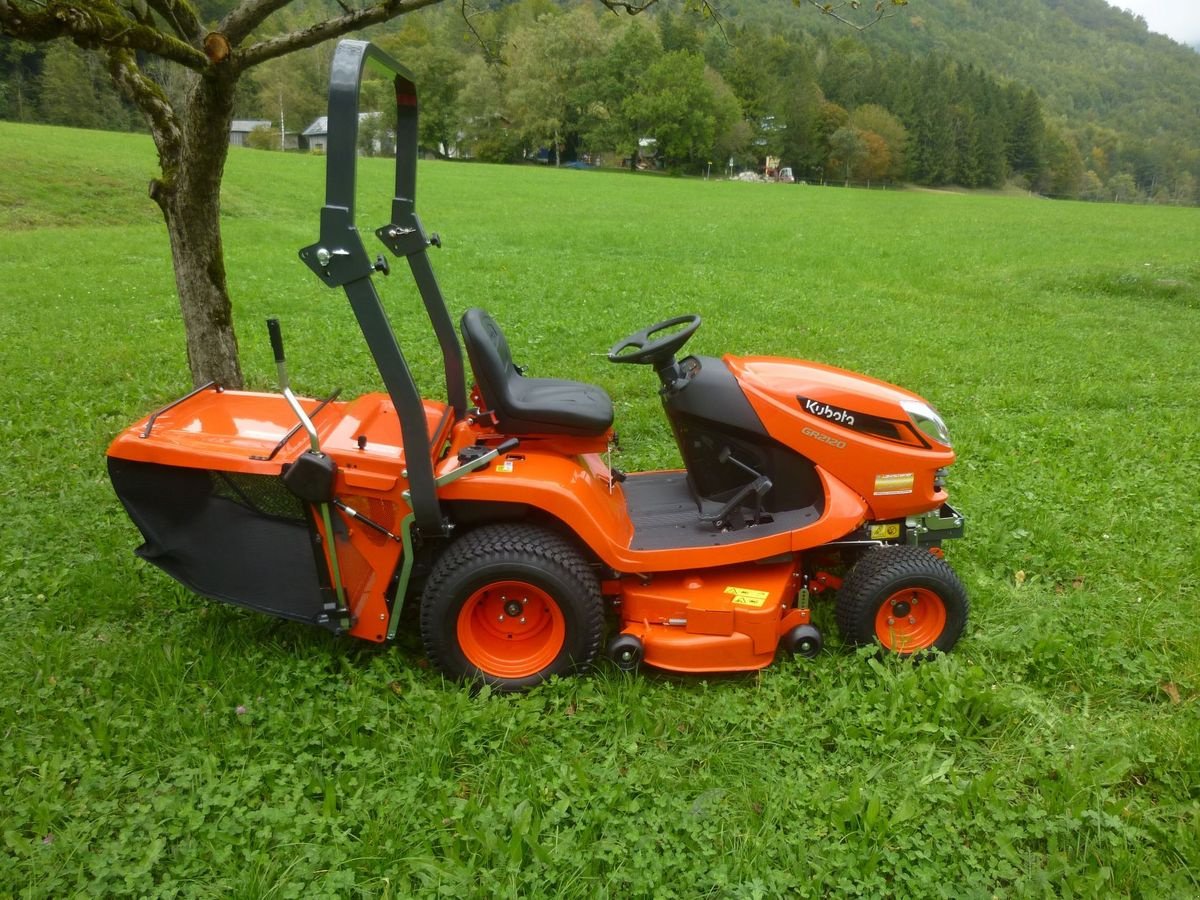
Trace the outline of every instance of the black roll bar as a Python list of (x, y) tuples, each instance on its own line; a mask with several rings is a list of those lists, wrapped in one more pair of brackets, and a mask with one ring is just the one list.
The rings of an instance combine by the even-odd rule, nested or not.
[(418, 144), (418, 93), (410, 72), (367, 41), (344, 40), (337, 46), (331, 67), (327, 127), (326, 201), (320, 215), (320, 241), (299, 251), (300, 257), (328, 287), (343, 287), (398, 415), (402, 433), (415, 525), (427, 534), (445, 530), (436, 493), (430, 442), (422, 399), (370, 276), (385, 265), (371, 261), (354, 224), (360, 85), (367, 65), (392, 77), (396, 102), (396, 173), (391, 222), (374, 232), (393, 255), (406, 257), (443, 355), (448, 404), (458, 421), (466, 414), (466, 392), (462, 353), (447, 306), (428, 259), (429, 240), (415, 212), (416, 161)]

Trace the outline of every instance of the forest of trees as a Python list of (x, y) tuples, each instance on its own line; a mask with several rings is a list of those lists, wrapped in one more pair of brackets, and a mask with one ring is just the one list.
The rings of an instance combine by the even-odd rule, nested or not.
[[(422, 90), (421, 141), (427, 152), (496, 162), (598, 160), (607, 165), (629, 165), (631, 160), (681, 173), (760, 170), (768, 156), (791, 168), (798, 179), (841, 183), (910, 182), (921, 185), (996, 188), (1014, 184), (1047, 196), (1189, 204), (1200, 202), (1200, 148), (1177, 136), (1157, 132), (1144, 138), (1079, 116), (1052, 115), (1038, 90), (940, 52), (917, 52), (845, 30), (812, 28), (809, 16), (774, 22), (747, 17), (719, 22), (664, 6), (640, 17), (616, 17), (595, 4), (520, 0), (465, 17), (459, 7), (429, 9), (373, 31), (370, 37), (412, 69)], [(0, 118), (117, 130), (142, 128), (141, 117), (121, 102), (97, 58), (64, 42), (38, 46), (0, 38)], [(324, 45), (265, 64), (241, 81), (236, 115), (275, 122), (258, 143), (278, 146), (278, 122), (297, 133), (324, 112), (324, 89), (332, 47)]]

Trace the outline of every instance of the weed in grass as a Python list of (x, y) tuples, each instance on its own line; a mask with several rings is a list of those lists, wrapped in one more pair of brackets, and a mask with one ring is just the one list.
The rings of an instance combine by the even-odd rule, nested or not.
[[(678, 463), (649, 373), (602, 361), (613, 340), (656, 319), (695, 310), (706, 318), (693, 350), (810, 357), (900, 383), (929, 397), (949, 420), (960, 456), (949, 486), (968, 516), (968, 536), (948, 551), (972, 593), (973, 625), (955, 653), (917, 666), (844, 650), (819, 606), (830, 648), (814, 661), (782, 660), (761, 673), (731, 678), (627, 677), (608, 668), (511, 698), (442, 683), (407, 633), (394, 648), (369, 647), (197, 599), (130, 555), (138, 537), (106, 484), (103, 449), (118, 428), (187, 389), (187, 369), (163, 230), (139, 192), (154, 164), (148, 139), (0, 125), (0, 163), (23, 178), (8, 181), (0, 315), (6, 395), (0, 414), (7, 477), (0, 486), (0, 724), (9, 776), (0, 781), (0, 894), (53, 897), (80, 893), (225, 896), (867, 896), (1194, 895), (1200, 891), (1200, 654), (1195, 609), (1200, 548), (1191, 513), (1200, 506), (1194, 427), (1199, 418), (1197, 211), (751, 185), (437, 163), (420, 166), (421, 216), (446, 242), (435, 263), (454, 312), (482, 304), (505, 325), (518, 360), (539, 374), (599, 382), (615, 397), (625, 469)], [(275, 380), (262, 318), (283, 317), (296, 387), (310, 395), (379, 389), (350, 311), (295, 259), (315, 235), (322, 160), (234, 150), (224, 189), (228, 265), (247, 377), (259, 389)], [(423, 327), (416, 293), (397, 272), (382, 288), (425, 390), (438, 391), (437, 347)], [(364, 190), (386, 200), (387, 164), (363, 160)], [(112, 216), (78, 214), (80, 195)]]

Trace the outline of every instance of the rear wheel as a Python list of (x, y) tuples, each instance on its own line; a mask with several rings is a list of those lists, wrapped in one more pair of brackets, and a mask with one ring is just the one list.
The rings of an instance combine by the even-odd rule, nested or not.
[(947, 563), (921, 548), (905, 546), (890, 546), (868, 552), (851, 570), (837, 595), (836, 614), (839, 631), (846, 642), (858, 645), (878, 644), (902, 656), (933, 648), (948, 652), (962, 635), (969, 612), (969, 603), (964, 586)]
[(452, 543), (433, 567), (421, 600), (421, 634), (429, 660), (453, 677), (480, 680), (506, 691), (529, 688), (553, 676), (587, 668), (598, 651), (603, 629), (603, 608), (597, 579), (579, 551), (556, 533), (536, 526), (504, 523), (478, 528)]

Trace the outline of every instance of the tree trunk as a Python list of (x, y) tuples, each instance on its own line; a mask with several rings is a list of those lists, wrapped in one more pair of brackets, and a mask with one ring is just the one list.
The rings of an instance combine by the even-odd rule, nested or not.
[(163, 177), (151, 182), (151, 195), (162, 210), (169, 235), (177, 290), (185, 328), (188, 363), (194, 385), (214, 381), (227, 388), (242, 388), (243, 382), (225, 273), (220, 225), (220, 188), (228, 149), (235, 80), (218, 76), (198, 77), (187, 97), (183, 113), (178, 118), (180, 129), (176, 149), (159, 146)]

